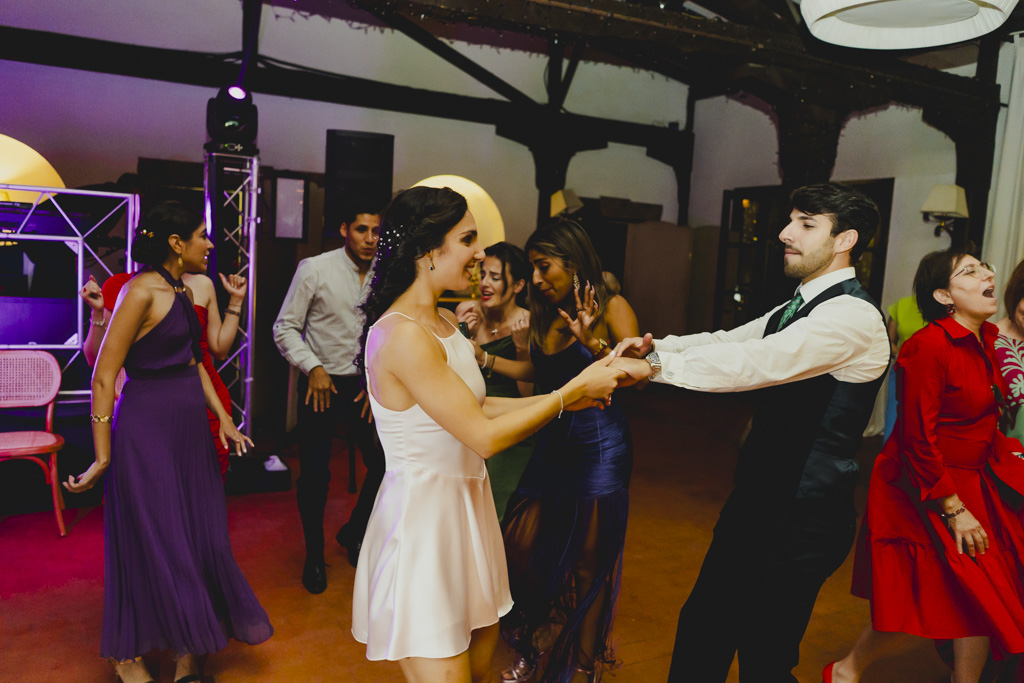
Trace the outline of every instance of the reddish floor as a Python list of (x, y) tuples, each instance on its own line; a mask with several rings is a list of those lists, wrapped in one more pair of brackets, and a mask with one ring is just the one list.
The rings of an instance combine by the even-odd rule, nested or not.
[[(620, 398), (629, 410), (635, 443), (635, 463), (623, 581), (614, 636), (621, 666), (603, 679), (622, 683), (666, 680), (677, 614), (696, 576), (720, 506), (728, 494), (737, 441), (748, 416), (737, 398), (651, 390)], [(350, 635), (351, 587), (354, 571), (339, 548), (329, 541), (328, 590), (316, 597), (301, 588), (302, 544), (293, 491), (229, 497), (228, 512), (234, 553), (276, 627), (274, 638), (255, 648), (235, 643), (208, 660), (206, 683), (321, 681), (401, 682), (398, 664), (366, 661), (362, 647)], [(86, 682), (115, 680), (110, 666), (98, 657), (102, 602), (102, 517), (100, 509), (66, 512), (72, 527), (67, 538), (58, 538), (52, 512), (28, 514), (0, 519), (0, 682)], [(852, 555), (823, 588), (802, 646), (802, 661), (795, 673), (802, 682), (819, 681), (822, 665), (847, 652), (868, 620), (868, 603), (848, 595)], [(873, 665), (863, 680), (869, 682), (949, 681), (949, 674), (928, 643), (922, 642), (909, 654)], [(326, 528), (328, 539), (347, 518), (355, 497), (347, 492), (347, 455), (338, 439)], [(174, 666), (166, 655), (147, 656), (158, 681), (170, 681)], [(880, 444), (876, 438), (862, 448), (862, 463), (869, 465)], [(509, 654), (501, 647), (495, 661), (496, 673)], [(858, 490), (861, 509), (867, 489)], [(738, 681), (735, 663), (729, 681)], [(294, 457), (285, 457), (290, 466), (297, 467)]]

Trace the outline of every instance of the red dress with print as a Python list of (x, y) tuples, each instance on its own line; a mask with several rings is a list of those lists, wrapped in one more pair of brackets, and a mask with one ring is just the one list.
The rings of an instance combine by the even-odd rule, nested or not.
[[(196, 312), (202, 327), (200, 342), (202, 353), (202, 363), (208, 374), (222, 405), (228, 413), (232, 414), (230, 395), (214, 366), (213, 360), (209, 352), (207, 333), (208, 315), (207, 307), (194, 306)], [(120, 291), (123, 286), (132, 276), (126, 272), (113, 275), (105, 281), (102, 287), (105, 308), (112, 311)], [(226, 474), (228, 465), (229, 449), (222, 444), (219, 435), (220, 423), (215, 413), (207, 409), (207, 413), (217, 452), (222, 479)]]
[[(1013, 453), (1024, 450), (1019, 441), (1004, 436), (998, 429), (999, 409), (993, 387), (1008, 395), (992, 346), (998, 333), (995, 325), (983, 323), (984, 348), (970, 331), (948, 317), (927, 326), (906, 341), (895, 364), (901, 410), (893, 433), (875, 462), (871, 477), (868, 502), (855, 557), (853, 594), (871, 599), (872, 624), (877, 631), (909, 633), (937, 640), (989, 635), (997, 652), (1024, 653), (1024, 528), (1017, 513), (1000, 496), (996, 479), (1024, 494), (1024, 462)], [(983, 555), (958, 554), (953, 537), (937, 511), (936, 499), (956, 493), (988, 533), (991, 548)]]

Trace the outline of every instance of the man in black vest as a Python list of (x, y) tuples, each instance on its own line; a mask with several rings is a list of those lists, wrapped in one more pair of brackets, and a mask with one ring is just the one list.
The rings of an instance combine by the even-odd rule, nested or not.
[(875, 204), (863, 194), (836, 182), (801, 187), (792, 193), (790, 222), (778, 236), (785, 245), (785, 274), (800, 281), (793, 299), (758, 319), (733, 330), (653, 340), (651, 335), (621, 341), (615, 353), (648, 360), (652, 380), (696, 390), (717, 392), (757, 390), (758, 400), (751, 430), (740, 452), (733, 490), (722, 511), (698, 578), (680, 613), (669, 682), (716, 683), (726, 680), (733, 659), (738, 653), (741, 679), (758, 683), (798, 680), (790, 673), (799, 661), (799, 647), (821, 585), (843, 563), (854, 541), (856, 514), (852, 495), (859, 475), (855, 456), (888, 365), (890, 352), (883, 317), (877, 305), (856, 280), (853, 266), (874, 236), (880, 218)]

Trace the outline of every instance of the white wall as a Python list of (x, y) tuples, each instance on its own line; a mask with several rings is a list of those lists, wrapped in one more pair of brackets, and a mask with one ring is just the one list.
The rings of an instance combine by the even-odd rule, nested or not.
[[(69, 186), (106, 181), (134, 168), (138, 156), (200, 161), (205, 134), (205, 102), (213, 93), (204, 88), (10, 62), (0, 62), (4, 106), (0, 106), (0, 131), (37, 148), (57, 169)], [(473, 178), (492, 194), (503, 214), (509, 239), (522, 243), (532, 229), (537, 201), (532, 157), (523, 146), (497, 137), (490, 126), (256, 94), (262, 161), (279, 169), (323, 171), (325, 129), (336, 128), (392, 133), (396, 136), (395, 188), (405, 187), (428, 175), (454, 173)], [(919, 109), (891, 106), (853, 116), (843, 128), (833, 178), (840, 179), (897, 178), (883, 306), (906, 292), (920, 254), (941, 245), (920, 221), (919, 207), (932, 183), (951, 181), (956, 169), (953, 142), (921, 121)], [(498, 99), (497, 95), (403, 35), (265, 6), (260, 48), (263, 54), (336, 72), (405, 85)], [(140, 0), (130, 3), (111, 0), (36, 0), (30, 3), (5, 3), (0, 19), (4, 24), (147, 45), (214, 52), (237, 51), (241, 45), (241, 4), (236, 0)], [(689, 223), (694, 226), (719, 224), (723, 189), (780, 183), (777, 130), (767, 108), (754, 97), (722, 97), (699, 101), (694, 120), (696, 139)], [(685, 125), (686, 86), (643, 71), (584, 62), (565, 105), (570, 112), (638, 122)], [(645, 156), (641, 148), (612, 144), (607, 149), (577, 154), (569, 166), (567, 184), (582, 196), (610, 195), (665, 206), (663, 220), (677, 220), (675, 177), (670, 168)], [(544, 100), (544, 57), (453, 42), (457, 49), (536, 99)]]
[(764, 104), (756, 98), (748, 95), (743, 100), (725, 96), (702, 100), (696, 104), (694, 116), (695, 145), (689, 216), (690, 226), (720, 225), (723, 191), (740, 187), (779, 185), (782, 181), (778, 165), (778, 134), (772, 118), (766, 113)]
[[(30, 144), (53, 164), (69, 187), (102, 182), (134, 169), (138, 157), (201, 161), (207, 99), (215, 93), (205, 88), (11, 62), (0, 62), (4, 101), (0, 109), (0, 132)], [(532, 157), (525, 147), (496, 136), (491, 126), (256, 94), (262, 163), (282, 169), (323, 172), (326, 129), (337, 128), (395, 134), (395, 188), (402, 188), (428, 176), (451, 172), (474, 179), (494, 197), (504, 217), (508, 239), (522, 244), (534, 226), (537, 201)], [(260, 53), (334, 72), (409, 86), (482, 97), (502, 98), (401, 34), (303, 15), (265, 5)], [(36, 0), (31, 3), (5, 3), (0, 19), (4, 24), (144, 45), (212, 52), (235, 52), (241, 48), (241, 4), (235, 0), (141, 0), (131, 3), (108, 0)], [(603, 64), (582, 63), (564, 107), (571, 112), (643, 123), (685, 122), (686, 86), (652, 74)], [(582, 196), (608, 195), (665, 206), (665, 220), (675, 220), (678, 212), (674, 174), (669, 167), (646, 157), (640, 148), (612, 144), (608, 149), (576, 155), (569, 169), (568, 185)], [(545, 57), (453, 42), (453, 46), (540, 102), (544, 100)]]

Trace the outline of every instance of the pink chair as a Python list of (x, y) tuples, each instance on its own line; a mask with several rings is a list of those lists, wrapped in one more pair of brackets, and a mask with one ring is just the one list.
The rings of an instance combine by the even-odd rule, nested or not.
[[(51, 487), (55, 514), (60, 535), (65, 537), (66, 533), (62, 512), (64, 505), (57, 473), (57, 452), (64, 447), (64, 438), (52, 432), (55, 398), (61, 384), (61, 369), (55, 358), (45, 351), (27, 350), (0, 350), (0, 409), (46, 406), (46, 420), (45, 431), (0, 432), (0, 460), (19, 458), (32, 460), (42, 467), (47, 482)], [(43, 460), (43, 455), (49, 455), (48, 462)]]

